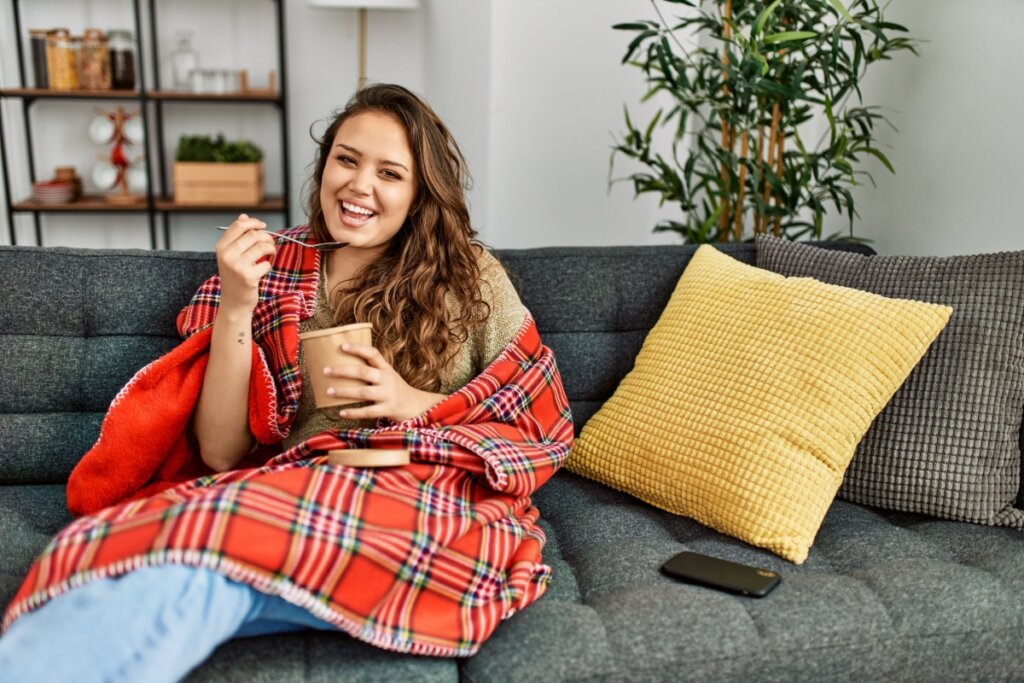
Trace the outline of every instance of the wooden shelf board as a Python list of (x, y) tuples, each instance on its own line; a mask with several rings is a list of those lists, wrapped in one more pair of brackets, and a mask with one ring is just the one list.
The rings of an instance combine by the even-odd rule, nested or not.
[(34, 201), (30, 199), (12, 204), (13, 211), (66, 212), (144, 212), (149, 209), (145, 200), (130, 204), (107, 203), (101, 195), (84, 195), (77, 200), (66, 204), (47, 204)]
[(36, 98), (69, 99), (136, 99), (140, 98), (140, 92), (136, 90), (62, 90), (31, 88), (2, 88), (0, 92), (0, 96), (9, 97)]
[(155, 208), (159, 211), (192, 212), (250, 211), (284, 211), (284, 198), (277, 196), (267, 196), (258, 205), (204, 205), (182, 204), (177, 203), (170, 197), (158, 198), (155, 202)]
[[(46, 204), (30, 200), (14, 203), (12, 209), (18, 212), (146, 212), (149, 208), (145, 200), (132, 204), (107, 203), (101, 195), (85, 195), (76, 201), (65, 204)], [(158, 211), (179, 212), (263, 211), (284, 211), (284, 198), (277, 196), (267, 196), (258, 205), (189, 205), (175, 203), (171, 197), (157, 198), (153, 208)]]
[(281, 102), (280, 92), (275, 91), (252, 91), (217, 94), (211, 93), (198, 93), (162, 90), (147, 91), (147, 98), (155, 100), (205, 102), (222, 102), (241, 101), (264, 102)]

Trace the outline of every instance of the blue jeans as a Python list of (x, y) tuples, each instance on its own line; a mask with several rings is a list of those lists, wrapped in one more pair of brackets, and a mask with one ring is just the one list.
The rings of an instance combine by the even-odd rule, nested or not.
[(224, 642), (233, 638), (311, 629), (337, 631), (337, 627), (318, 619), (303, 609), (205, 569), (174, 565), (138, 569), (116, 579), (99, 579), (65, 593), (17, 620), (0, 640), (0, 677), (6, 683), (121, 681), (180, 681)]

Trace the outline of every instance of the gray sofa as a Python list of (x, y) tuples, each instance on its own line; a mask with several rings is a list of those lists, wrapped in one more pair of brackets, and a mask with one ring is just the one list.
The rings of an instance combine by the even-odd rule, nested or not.
[[(534, 496), (548, 537), (545, 558), (554, 568), (554, 581), (544, 598), (504, 623), (476, 656), (461, 660), (424, 658), (384, 652), (344, 636), (308, 633), (240, 640), (227, 643), (188, 680), (266, 682), (349, 680), (525, 681), (838, 680), (1024, 680), (1024, 533), (867, 508), (838, 500), (831, 506), (806, 563), (799, 566), (563, 470)], [(109, 401), (135, 370), (177, 343), (173, 319), (198, 284), (216, 269), (212, 254), (0, 247), (0, 602), (7, 605), (36, 554), (70, 518), (64, 503), (64, 482), (78, 458), (92, 445)], [(578, 430), (613, 392), (660, 312), (693, 249), (681, 246), (535, 249), (499, 252), (538, 322), (543, 338), (556, 352)], [(672, 581), (658, 574), (660, 563), (685, 548), (777, 570), (784, 576), (781, 586), (765, 599), (744, 598)], [(729, 245), (723, 250), (750, 264), (754, 259), (753, 245)]]

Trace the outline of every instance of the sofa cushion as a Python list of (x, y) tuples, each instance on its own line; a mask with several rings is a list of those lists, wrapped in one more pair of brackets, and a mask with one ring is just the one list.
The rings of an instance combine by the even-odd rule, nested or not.
[(839, 495), (863, 504), (981, 523), (1007, 525), (1024, 529), (1024, 511), (1012, 507), (1020, 489), (1021, 456), (1020, 435), (1024, 395), (1024, 252), (948, 257), (865, 256), (838, 253), (772, 238), (762, 238), (757, 242), (759, 266), (786, 275), (815, 277), (824, 281), (877, 293), (951, 305), (955, 308), (950, 323), (860, 443)]
[(803, 563), (822, 519), (838, 489), (857, 442), (948, 320), (949, 307), (882, 297), (805, 278), (787, 278), (740, 263), (710, 246), (701, 246), (688, 265), (662, 315), (646, 339), (632, 369), (600, 411), (586, 424), (567, 461), (567, 468), (678, 514), (689, 516), (723, 532), (776, 552), (794, 562)]

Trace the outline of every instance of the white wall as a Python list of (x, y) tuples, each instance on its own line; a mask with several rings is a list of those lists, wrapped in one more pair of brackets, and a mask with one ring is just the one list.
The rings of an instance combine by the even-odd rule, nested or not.
[[(650, 229), (665, 212), (650, 196), (635, 201), (627, 184), (607, 188), (611, 135), (622, 130), (622, 103), (634, 108), (644, 88), (637, 71), (619, 64), (629, 34), (611, 31), (612, 23), (654, 16), (649, 0), (423, 0), (423, 8), (410, 12), (372, 11), (369, 22), (369, 75), (372, 80), (400, 82), (424, 94), (449, 123), (467, 155), (476, 184), (470, 196), (474, 220), (485, 242), (500, 247), (660, 243), (676, 241), (671, 235), (654, 235)], [(923, 40), (920, 59), (907, 54), (879, 67), (864, 88), (867, 102), (887, 106), (900, 133), (878, 130), (898, 173), (894, 178), (878, 165), (872, 168), (881, 187), (858, 189), (859, 233), (872, 238), (882, 253), (948, 254), (1024, 248), (1024, 234), (1014, 208), (1024, 141), (1013, 126), (1024, 114), (1024, 92), (1017, 85), (1023, 49), (1016, 28), (1024, 23), (1024, 4), (1016, 0), (980, 0), (972, 4), (945, 0), (894, 0), (888, 14)], [(302, 221), (300, 192), (314, 150), (307, 129), (346, 101), (356, 81), (356, 11), (313, 9), (303, 0), (287, 0), (291, 186), (296, 202), (290, 223)], [(196, 26), (199, 49), (208, 65), (249, 68), (257, 75), (272, 61), (271, 3), (252, 0), (180, 0), (159, 3), (162, 44), (169, 51), (177, 27)], [(34, 113), (38, 167), (42, 176), (67, 159), (88, 170), (100, 150), (84, 136), (93, 103), (42, 102)], [(283, 183), (275, 156), (276, 118), (260, 108), (205, 105), (174, 109), (166, 138), (172, 147), (179, 132), (217, 132), (269, 140), (267, 185), (272, 189)], [(145, 222), (135, 218), (78, 215), (46, 218), (46, 243), (79, 246), (147, 247)], [(122, 26), (131, 5), (125, 0), (37, 0), (22, 4), (24, 27), (66, 25), (78, 32), (87, 25)], [(207, 249), (216, 238), (210, 228), (231, 216), (175, 217), (174, 248)], [(5, 86), (16, 82), (8, 15), (0, 15), (0, 76)], [(15, 135), (7, 137), (17, 198), (29, 192)], [(18, 218), (19, 241), (31, 241), (30, 218)], [(21, 117), (16, 102), (4, 103), (5, 120)], [(0, 241), (6, 241), (6, 216), (0, 215)], [(833, 218), (826, 227), (843, 230), (843, 219)], [(685, 9), (665, 5), (669, 14)], [(631, 170), (622, 164), (615, 175)]]

